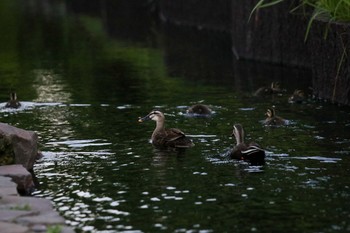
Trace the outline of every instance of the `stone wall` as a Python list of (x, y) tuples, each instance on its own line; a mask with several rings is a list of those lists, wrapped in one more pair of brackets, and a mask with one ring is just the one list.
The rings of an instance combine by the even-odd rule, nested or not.
[(259, 0), (248, 1), (244, 0), (221, 0), (217, 1), (203, 0), (159, 0), (159, 14), (165, 25), (174, 24), (202, 30), (206, 29), (213, 33), (222, 32), (229, 33), (231, 37), (232, 51), (237, 60), (251, 60), (287, 66), (292, 66), (311, 70), (313, 82), (313, 94), (318, 98), (328, 100), (338, 104), (350, 105), (350, 70), (349, 60), (346, 55), (350, 53), (349, 25), (343, 24), (337, 24), (330, 26), (328, 37), (324, 40), (324, 33), (327, 23), (321, 22), (312, 25), (310, 34), (305, 42), (304, 40), (307, 26), (310, 16), (311, 9), (299, 10), (291, 12), (295, 7), (294, 1), (286, 1), (281, 4), (256, 11), (249, 20), (251, 11)]
[(289, 3), (284, 2), (273, 7), (260, 9), (251, 14), (253, 8), (258, 1), (232, 1), (232, 26), (231, 30), (232, 44), (235, 55), (238, 59), (244, 59), (255, 60), (277, 64), (302, 67), (310, 67), (309, 51), (307, 49), (307, 45), (304, 41), (304, 38), (307, 25), (307, 21), (301, 11), (289, 12), (296, 6)]
[(313, 81), (314, 95), (319, 98), (347, 105), (350, 105), (350, 61), (349, 57), (350, 53), (350, 24), (336, 23), (330, 23), (332, 24), (320, 20), (313, 22), (309, 37), (310, 42), (312, 42), (309, 47), (311, 52), (311, 66), (313, 74)]

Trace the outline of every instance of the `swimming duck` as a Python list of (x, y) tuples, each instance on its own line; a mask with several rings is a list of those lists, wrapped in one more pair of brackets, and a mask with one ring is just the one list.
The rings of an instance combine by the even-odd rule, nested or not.
[(234, 136), (236, 141), (236, 145), (235, 146), (230, 153), (230, 157), (233, 159), (244, 160), (250, 162), (251, 165), (264, 165), (265, 163), (265, 152), (257, 143), (253, 142), (246, 144), (244, 142), (244, 132), (243, 128), (241, 124), (235, 124), (233, 127), (233, 131), (232, 136)]
[(302, 103), (304, 100), (304, 92), (301, 90), (296, 89), (293, 94), (293, 95), (290, 96), (288, 100), (289, 103)]
[(285, 119), (282, 118), (276, 115), (275, 110), (274, 108), (268, 108), (266, 113), (265, 114), (267, 117), (264, 122), (265, 125), (284, 125), (286, 123)]
[(270, 86), (261, 87), (252, 95), (257, 96), (261, 96), (268, 95), (277, 94), (282, 92), (279, 82), (272, 82)]
[(21, 105), (19, 101), (17, 100), (17, 96), (15, 92), (11, 92), (10, 95), (10, 100), (6, 103), (5, 107), (8, 108), (19, 108)]
[(152, 144), (156, 147), (163, 147), (184, 148), (189, 148), (194, 146), (194, 143), (188, 138), (186, 136), (180, 129), (174, 128), (170, 128), (166, 129), (164, 126), (165, 118), (164, 114), (160, 111), (154, 110), (144, 117), (139, 117), (139, 122), (143, 122), (149, 120), (157, 121), (156, 122), (156, 127), (151, 136)]
[(190, 114), (206, 115), (210, 115), (212, 112), (212, 111), (207, 105), (201, 104), (196, 104), (187, 109), (187, 113)]

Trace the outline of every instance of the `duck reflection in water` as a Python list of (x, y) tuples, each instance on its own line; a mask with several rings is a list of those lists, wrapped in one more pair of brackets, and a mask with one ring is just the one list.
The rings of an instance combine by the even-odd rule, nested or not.
[(156, 122), (156, 127), (152, 134), (151, 138), (152, 142), (153, 145), (158, 148), (169, 148), (186, 149), (194, 146), (194, 144), (180, 129), (174, 128), (170, 128), (166, 129), (164, 124), (165, 122), (165, 117), (163, 113), (159, 111), (155, 110), (154, 110), (144, 117), (139, 117), (139, 122), (143, 122), (145, 121), (152, 120)]
[(17, 97), (16, 92), (11, 92), (10, 95), (10, 100), (6, 103), (5, 107), (8, 108), (16, 108), (16, 109), (20, 107), (21, 105), (21, 104), (17, 99)]
[(241, 124), (235, 124), (233, 127), (233, 131), (232, 136), (234, 136), (236, 141), (236, 145), (235, 146), (230, 152), (230, 158), (239, 160), (243, 160), (248, 162), (252, 165), (255, 166), (264, 165), (265, 163), (265, 152), (257, 143), (253, 142), (246, 144), (244, 141), (244, 132), (243, 128)]

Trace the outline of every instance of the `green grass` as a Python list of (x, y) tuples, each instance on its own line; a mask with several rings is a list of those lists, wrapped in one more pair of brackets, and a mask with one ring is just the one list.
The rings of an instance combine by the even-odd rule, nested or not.
[[(321, 19), (326, 20), (330, 22), (343, 22), (347, 23), (350, 22), (350, 0), (301, 0), (301, 6), (309, 6), (313, 8), (314, 10), (308, 24), (305, 37), (305, 41), (306, 41), (313, 22), (316, 19)], [(327, 34), (326, 32), (325, 37)]]
[(27, 211), (31, 210), (31, 206), (28, 204), (24, 204), (26, 205), (17, 205), (13, 207), (9, 208), (12, 210), (22, 210)]
[(333, 21), (346, 22), (350, 22), (350, 0), (303, 0), (301, 4), (306, 4), (314, 8), (315, 10), (314, 14), (317, 14), (326, 16), (329, 20)]
[[(346, 22), (350, 22), (350, 0), (299, 0), (299, 7), (306, 7), (308, 6), (314, 8), (314, 12), (313, 13), (312, 18), (316, 18), (318, 16), (327, 17), (331, 21)], [(270, 7), (282, 2), (287, 1), (288, 0), (269, 0), (271, 1), (264, 0), (260, 0), (255, 6), (252, 11), (251, 15), (258, 9), (264, 8), (266, 7)]]
[(61, 233), (62, 229), (63, 228), (59, 225), (52, 225), (54, 226), (49, 226), (47, 229), (46, 233)]
[[(315, 19), (321, 19), (326, 20), (330, 22), (339, 22), (350, 23), (350, 0), (299, 0), (299, 3), (297, 7), (291, 10), (292, 11), (302, 7), (307, 8), (307, 7), (313, 9), (312, 13), (309, 20), (305, 36), (305, 40), (307, 40), (309, 32), (313, 23)], [(282, 2), (286, 1), (288, 0), (260, 0), (255, 6), (251, 12), (249, 19), (250, 19), (255, 11), (262, 8), (271, 7)]]

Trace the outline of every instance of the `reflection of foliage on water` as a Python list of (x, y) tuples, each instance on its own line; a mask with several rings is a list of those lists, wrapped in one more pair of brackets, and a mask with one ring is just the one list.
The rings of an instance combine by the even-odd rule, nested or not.
[(20, 76), (20, 69), (18, 60), (19, 56), (17, 48), (17, 44), (18, 26), (18, 13), (15, 9), (16, 4), (12, 1), (0, 1), (0, 13), (1, 17), (0, 24), (0, 32), (2, 36), (0, 36), (0, 81), (1, 99), (7, 99), (8, 94), (9, 92), (8, 88), (15, 88), (19, 81), (18, 76)]
[[(36, 70), (51, 70), (53, 74), (60, 74), (61, 77), (56, 77), (67, 83), (72, 94), (72, 99), (84, 99), (102, 102), (110, 100), (117, 102), (134, 102), (137, 98), (143, 100), (148, 98), (147, 96), (154, 87), (160, 87), (164, 84), (169, 84), (169, 80), (165, 79), (164, 66), (160, 52), (151, 48), (146, 48), (141, 44), (135, 46), (125, 41), (110, 38), (107, 32), (106, 23), (101, 18), (80, 14), (67, 15), (67, 6), (63, 3), (54, 3), (41, 5), (39, 1), (35, 7), (25, 3), (19, 15), (2, 14), (3, 21), (13, 26), (1, 27), (6, 37), (1, 37), (5, 45), (0, 58), (7, 62), (1, 62), (1, 73), (8, 74), (1, 79), (2, 88), (14, 88), (19, 93), (19, 97), (23, 96), (37, 98), (32, 87), (23, 87), (23, 83), (32, 83), (28, 81), (37, 78)], [(12, 13), (17, 11), (8, 10), (17, 6), (9, 1), (2, 1), (2, 8)], [(169, 89), (175, 85), (167, 85)]]

